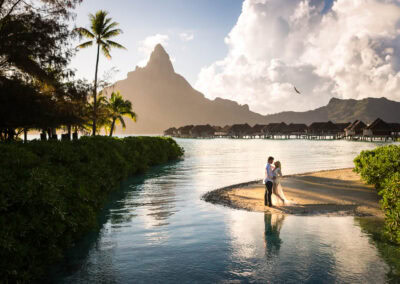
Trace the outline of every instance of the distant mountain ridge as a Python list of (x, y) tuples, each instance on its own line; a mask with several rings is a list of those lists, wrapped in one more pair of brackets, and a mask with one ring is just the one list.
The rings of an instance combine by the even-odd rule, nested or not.
[[(135, 71), (128, 73), (128, 77), (124, 80), (119, 81), (104, 91), (108, 93), (114, 90), (119, 90), (124, 97), (132, 102), (134, 110), (138, 116), (137, 124), (127, 119), (127, 128), (123, 133), (140, 134), (159, 134), (169, 127), (178, 127), (191, 124), (208, 124), (222, 126), (242, 123), (255, 124), (265, 124), (273, 122), (300, 123), (310, 124), (311, 122), (320, 121), (349, 122), (358, 119), (370, 124), (377, 116), (388, 122), (400, 122), (400, 102), (396, 102), (383, 98), (369, 98), (361, 100), (344, 100), (333, 98), (326, 106), (304, 112), (284, 112), (268, 115), (263, 115), (250, 111), (248, 105), (241, 105), (234, 101), (220, 98), (213, 100), (205, 98), (203, 94), (197, 91), (180, 75), (175, 72), (171, 60), (163, 47), (159, 44), (155, 48), (150, 57), (148, 64), (143, 68), (137, 67)], [(120, 126), (117, 131), (121, 132)]]
[(358, 119), (363, 121), (366, 123), (370, 123), (378, 117), (388, 122), (400, 122), (400, 102), (392, 101), (384, 98), (366, 98), (361, 100), (332, 98), (327, 105), (313, 110), (302, 112), (282, 112), (265, 116), (269, 122), (284, 122), (289, 123), (293, 122), (311, 124), (309, 123), (320, 121), (331, 121), (339, 123), (342, 122), (352, 122)]

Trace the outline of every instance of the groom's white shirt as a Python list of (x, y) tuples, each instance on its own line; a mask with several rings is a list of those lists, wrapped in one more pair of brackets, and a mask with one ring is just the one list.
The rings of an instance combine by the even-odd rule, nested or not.
[(270, 163), (267, 163), (266, 168), (266, 176), (264, 182), (266, 183), (268, 181), (273, 182), (273, 173), (272, 168)]

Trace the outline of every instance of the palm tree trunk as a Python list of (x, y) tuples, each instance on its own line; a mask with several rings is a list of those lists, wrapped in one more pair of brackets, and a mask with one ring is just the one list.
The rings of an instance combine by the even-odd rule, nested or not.
[(28, 142), (27, 141), (27, 132), (28, 132), (27, 128), (25, 128), (23, 129), (24, 135), (24, 143)]
[(109, 136), (112, 137), (115, 125), (116, 118), (113, 118), (112, 124), (111, 127)]
[(100, 44), (98, 43), (97, 53), (96, 66), (95, 72), (94, 91), (94, 95), (93, 93), (94, 101), (94, 105), (93, 124), (93, 131), (92, 135), (95, 136), (96, 134), (96, 129), (97, 111), (97, 82), (98, 72), (99, 58), (100, 48)]

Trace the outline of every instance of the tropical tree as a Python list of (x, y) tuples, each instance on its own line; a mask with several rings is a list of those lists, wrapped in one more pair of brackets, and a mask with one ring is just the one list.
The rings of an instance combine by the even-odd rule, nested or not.
[(66, 83), (70, 83), (74, 73), (67, 68), (74, 51), (69, 47), (72, 36), (68, 21), (73, 15), (72, 9), (81, 0), (0, 0), (0, 140), (14, 140), (21, 128), (26, 132), (30, 129), (41, 129), (56, 128), (77, 119), (71, 115), (70, 99), (66, 99), (73, 86), (66, 88)]
[[(97, 95), (96, 124), (96, 135), (100, 134), (102, 128), (104, 128), (107, 132), (110, 127), (111, 123), (110, 112), (108, 105), (108, 98), (104, 95), (102, 91)], [(94, 108), (94, 104), (93, 100), (89, 101), (88, 101), (86, 110), (87, 116), (87, 120), (85, 124), (85, 129), (89, 132), (91, 132), (93, 126)]]
[(110, 131), (109, 135), (110, 137), (112, 136), (115, 129), (116, 122), (117, 123), (121, 123), (122, 126), (125, 130), (126, 126), (123, 116), (129, 116), (132, 120), (136, 122), (137, 118), (137, 116), (135, 112), (133, 112), (131, 102), (128, 100), (124, 100), (120, 92), (112, 92), (111, 97), (108, 102), (108, 106), (111, 123)]
[(101, 10), (94, 15), (92, 14), (89, 15), (90, 23), (91, 23), (90, 30), (82, 27), (76, 29), (76, 30), (81, 38), (85, 37), (89, 39), (89, 41), (82, 43), (76, 47), (82, 49), (87, 48), (95, 44), (97, 45), (97, 53), (95, 69), (95, 74), (93, 96), (93, 105), (94, 109), (93, 114), (93, 124), (92, 135), (96, 135), (97, 107), (97, 90), (98, 72), (100, 49), (106, 57), (106, 58), (110, 59), (111, 57), (110, 52), (111, 48), (126, 49), (122, 45), (110, 39), (121, 34), (122, 30), (116, 27), (119, 25), (117, 22), (112, 22), (112, 19), (108, 17), (108, 12)]

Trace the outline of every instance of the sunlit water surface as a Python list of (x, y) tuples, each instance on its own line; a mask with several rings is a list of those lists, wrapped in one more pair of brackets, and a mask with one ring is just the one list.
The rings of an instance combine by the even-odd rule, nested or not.
[(236, 280), (244, 282), (275, 282), (296, 283), (300, 282), (377, 283), (386, 282), (389, 269), (368, 235), (362, 231), (354, 217), (291, 216), (268, 215), (231, 209), (207, 203), (201, 200), (202, 194), (213, 189), (262, 177), (267, 156), (271, 155), (282, 161), (284, 175), (318, 170), (351, 167), (354, 157), (362, 150), (374, 148), (379, 144), (343, 141), (308, 141), (230, 140), (226, 139), (206, 140), (178, 139), (178, 143), (185, 148), (185, 158), (181, 161), (153, 169), (145, 175), (127, 180), (123, 183), (120, 191), (113, 196), (100, 221), (102, 225), (100, 230), (91, 234), (76, 248), (71, 251), (60, 272), (49, 277), (60, 283), (169, 283), (220, 282)]

